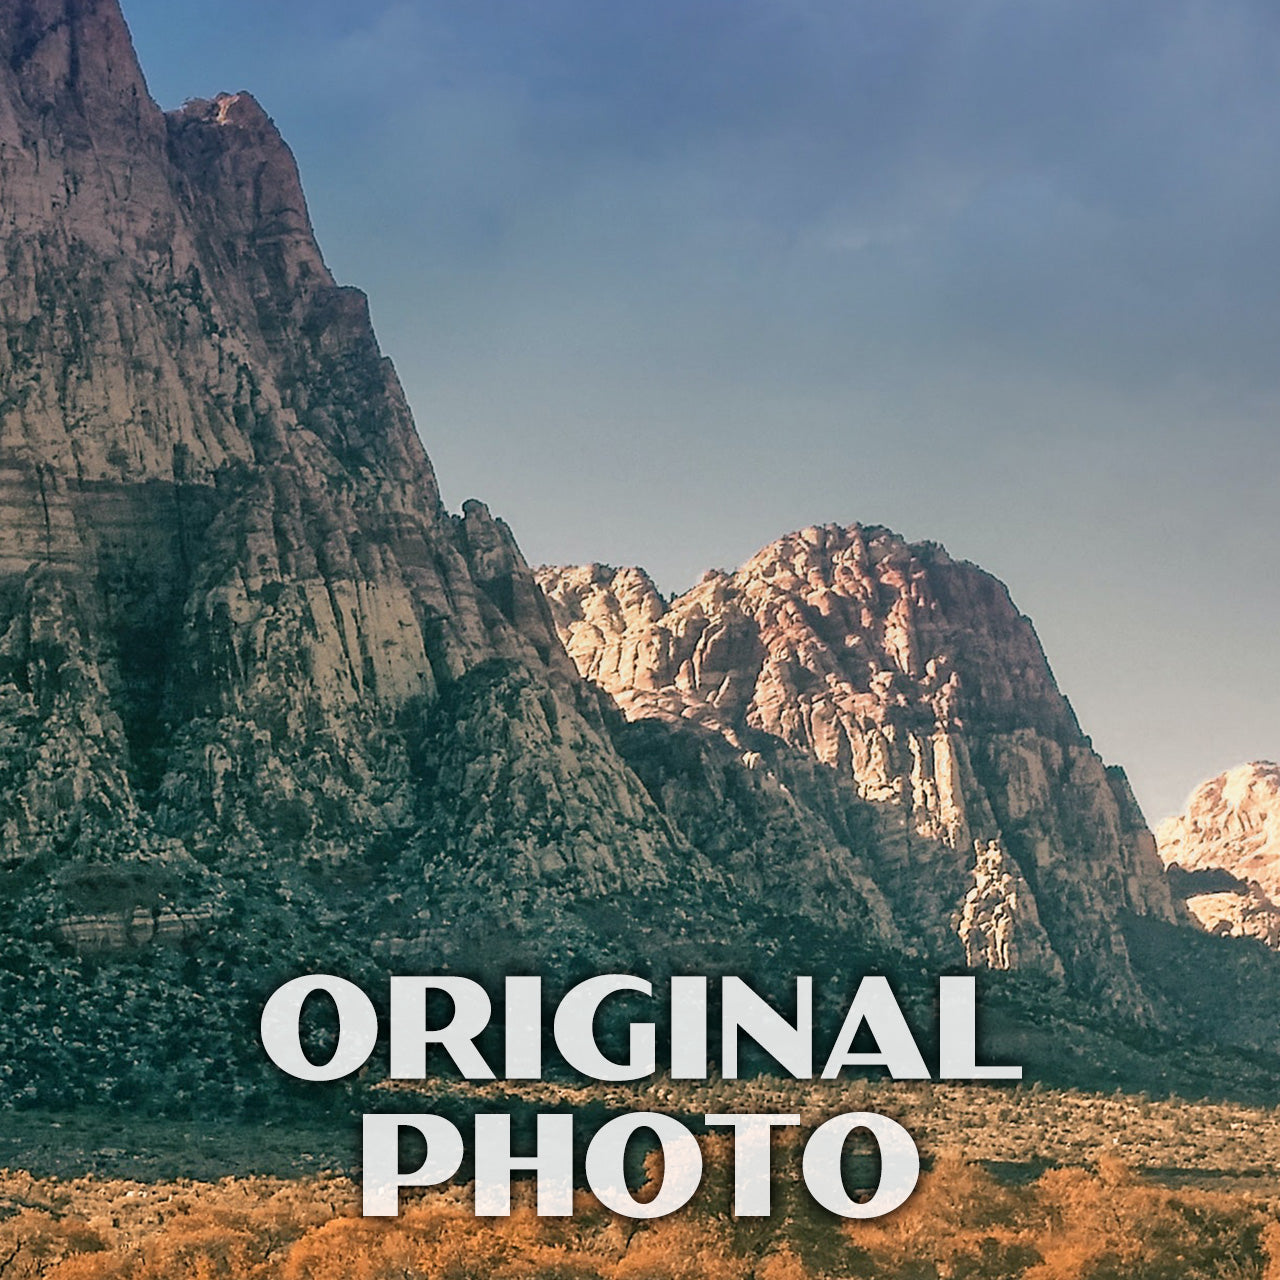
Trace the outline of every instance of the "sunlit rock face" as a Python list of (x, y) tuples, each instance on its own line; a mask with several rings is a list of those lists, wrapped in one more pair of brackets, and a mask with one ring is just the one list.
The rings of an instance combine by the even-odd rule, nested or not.
[[(610, 695), (633, 724), (653, 723), (716, 737), (759, 773), (772, 774), (806, 815), (847, 831), (858, 866), (879, 888), (899, 934), (957, 954), (970, 964), (1063, 973), (1121, 1003), (1141, 1002), (1121, 931), (1125, 912), (1173, 921), (1176, 912), (1151, 838), (1122, 773), (1103, 767), (1057, 688), (1033, 629), (996, 579), (933, 544), (908, 544), (884, 528), (854, 526), (809, 528), (769, 545), (734, 573), (711, 572), (691, 590), (668, 603), (642, 571), (593, 565), (539, 570), (562, 640), (581, 673)], [(808, 785), (817, 764), (825, 790)], [(853, 830), (849, 812), (859, 813), (863, 826)]]
[(1212, 933), (1258, 938), (1274, 949), (1280, 946), (1280, 764), (1260, 761), (1243, 764), (1205, 781), (1192, 792), (1182, 812), (1165, 820), (1156, 829), (1159, 854), (1170, 869), (1170, 880), (1194, 918)]

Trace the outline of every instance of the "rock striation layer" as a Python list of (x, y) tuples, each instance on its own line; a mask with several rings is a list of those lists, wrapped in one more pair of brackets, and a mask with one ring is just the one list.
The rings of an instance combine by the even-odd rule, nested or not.
[[(1121, 771), (1103, 766), (1057, 688), (1031, 625), (996, 579), (931, 543), (908, 544), (885, 528), (810, 527), (767, 546), (735, 573), (711, 572), (694, 588), (668, 603), (643, 571), (593, 565), (539, 570), (562, 640), (582, 675), (611, 696), (629, 721), (716, 741), (786, 794), (809, 822), (850, 834), (849, 851), (889, 912), (885, 927), (971, 965), (1060, 973), (1131, 1008), (1143, 1000), (1128, 962), (1123, 926), (1127, 913), (1173, 922), (1177, 915), (1153, 842)], [(825, 787), (809, 785), (817, 770)]]
[(1192, 914), (1209, 932), (1258, 938), (1275, 949), (1280, 947), (1280, 764), (1262, 761), (1243, 764), (1205, 781), (1192, 792), (1182, 812), (1163, 821), (1155, 830), (1160, 854), (1170, 871), (1170, 880)]

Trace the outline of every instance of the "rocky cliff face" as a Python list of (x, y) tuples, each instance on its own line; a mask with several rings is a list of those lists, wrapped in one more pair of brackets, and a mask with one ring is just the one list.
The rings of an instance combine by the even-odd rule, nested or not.
[[(168, 886), (159, 896), (210, 896), (209, 867), (301, 868), (332, 900), (346, 886), (366, 897), (372, 864), (401, 876), (379, 931), (417, 930), (435, 866), (499, 865), (508, 890), (528, 881), (586, 897), (665, 883), (695, 859), (609, 744), (509, 531), (477, 502), (448, 515), (393, 370), (377, 349), (363, 294), (335, 283), (315, 243), (293, 158), (264, 112), (248, 94), (222, 95), (166, 115), (149, 98), (115, 0), (11, 0), (0, 26), (0, 707), (0, 866), (76, 885), (63, 907), (90, 918), (131, 879), (114, 864), (143, 863)], [(428, 770), (446, 689), (456, 742), (448, 763)], [(496, 796), (506, 822), (470, 823), (466, 816)], [(522, 692), (504, 699), (495, 729), (491, 688), (505, 681)], [(118, 901), (124, 915), (155, 903)]]
[(1127, 912), (1172, 921), (1176, 914), (1153, 843), (1121, 772), (1103, 767), (1055, 684), (1034, 632), (998, 581), (933, 544), (909, 545), (886, 529), (814, 527), (777, 541), (732, 574), (709, 573), (698, 586), (668, 604), (641, 570), (592, 566), (539, 571), (562, 638), (580, 672), (613, 698), (630, 722), (717, 741), (788, 797), (807, 820), (847, 836), (842, 856), (879, 888), (885, 928), (978, 966), (1032, 968), (1061, 975), (1131, 1006), (1143, 1001), (1127, 960), (1122, 920)]
[(1156, 828), (1159, 854), (1170, 869), (1172, 883), (1192, 914), (1209, 932), (1258, 938), (1273, 948), (1280, 949), (1280, 830), (1280, 764), (1252, 761), (1209, 779), (1193, 791), (1182, 813), (1167, 819)]

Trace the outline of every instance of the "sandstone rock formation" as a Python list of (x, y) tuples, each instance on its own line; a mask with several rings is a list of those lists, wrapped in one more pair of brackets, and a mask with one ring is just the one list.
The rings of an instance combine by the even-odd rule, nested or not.
[[(293, 157), (264, 112), (248, 94), (221, 95), (166, 115), (149, 99), (116, 0), (12, 0), (0, 25), (0, 699), (0, 867), (55, 872), (119, 860), (185, 867), (187, 896), (210, 897), (209, 869), (273, 865), (324, 878), (327, 897), (368, 881), (371, 860), (408, 878), (381, 929), (416, 928), (434, 863), (499, 862), (506, 887), (549, 880), (582, 897), (663, 884), (695, 860), (611, 746), (554, 632), (545, 603), (506, 527), (477, 502), (448, 515), (393, 370), (379, 352), (361, 293), (334, 283), (313, 237)], [(501, 704), (450, 702), (451, 729), (478, 754), (426, 771), (420, 753), (439, 736), (440, 696), (483, 667), (525, 691)], [(498, 793), (507, 823), (470, 824), (466, 817)]]
[(1280, 950), (1280, 909), (1255, 882), (1243, 881), (1223, 874), (1221, 880), (1210, 874), (1193, 873), (1182, 881), (1171, 879), (1171, 886), (1180, 894), (1191, 916), (1209, 933), (1229, 937), (1255, 938), (1274, 950)]
[(581, 673), (610, 695), (633, 724), (655, 723), (718, 740), (789, 793), (811, 822), (832, 823), (832, 799), (795, 778), (799, 761), (821, 765), (844, 810), (863, 813), (866, 823), (851, 844), (859, 869), (880, 888), (897, 932), (945, 952), (950, 939), (965, 963), (999, 968), (1028, 967), (1061, 974), (1131, 1005), (1142, 1001), (1126, 959), (1125, 912), (1173, 921), (1176, 913), (1152, 841), (1121, 772), (1103, 767), (1058, 691), (1031, 624), (1017, 612), (999, 581), (932, 544), (910, 545), (883, 528), (809, 528), (766, 547), (735, 573), (712, 572), (694, 589), (667, 603), (642, 571), (592, 566), (542, 569), (538, 577), (552, 604), (561, 637)]
[(1171, 881), (1193, 915), (1209, 932), (1257, 938), (1280, 950), (1280, 765), (1269, 762), (1251, 762), (1224, 772), (1200, 784), (1191, 794), (1182, 812), (1163, 821), (1155, 830), (1159, 853), (1171, 872)]
[(1193, 790), (1182, 812), (1161, 822), (1155, 832), (1160, 855), (1166, 864), (1176, 864), (1187, 870), (1224, 870), (1242, 880), (1257, 882), (1268, 895), (1280, 898), (1280, 764), (1262, 761), (1243, 764), (1207, 780)]

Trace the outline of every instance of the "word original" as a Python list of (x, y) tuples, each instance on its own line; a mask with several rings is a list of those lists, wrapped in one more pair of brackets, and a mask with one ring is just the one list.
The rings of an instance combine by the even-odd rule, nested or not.
[[(362, 1069), (378, 1045), (380, 1026), (374, 1003), (357, 985), (334, 975), (310, 975), (290, 980), (275, 991), (263, 1009), (260, 1028), (263, 1046), (277, 1067), (302, 1080), (327, 1082)], [(479, 983), (457, 975), (390, 977), (389, 1076), (394, 1079), (427, 1079), (432, 1050), (443, 1052), (467, 1080), (494, 1080), (497, 1074), (475, 1043), (494, 1019), (490, 995)], [(657, 1029), (653, 1021), (630, 1022), (626, 1058), (608, 1057), (596, 1039), (597, 1016), (609, 998), (630, 993), (653, 998), (653, 984), (633, 975), (611, 974), (590, 978), (567, 990), (555, 1009), (551, 1027), (557, 1052), (570, 1068), (597, 1081), (640, 1080), (657, 1072)], [(795, 1016), (788, 1019), (740, 978), (720, 979), (720, 1073), (724, 1079), (739, 1077), (739, 1037), (746, 1036), (795, 1079), (812, 1079), (815, 1065), (812, 978), (796, 978)], [(874, 974), (861, 979), (821, 1067), (821, 1079), (836, 1079), (845, 1068), (880, 1066), (896, 1080), (931, 1079), (930, 1071), (886, 978)], [(977, 1064), (975, 979), (966, 975), (939, 978), (937, 1079), (1021, 1079), (1021, 1067)], [(707, 977), (671, 977), (668, 992), (669, 1034), (665, 1061), (672, 1079), (700, 1080), (709, 1077)], [(504, 1079), (542, 1079), (543, 1020), (541, 978), (521, 976), (505, 979)], [(301, 1045), (300, 1022), (305, 1001), (323, 991), (337, 1008), (339, 1035), (329, 1061), (313, 1064)], [(439, 1027), (429, 1026), (429, 997), (444, 996), (451, 1014)], [(864, 1027), (877, 1047), (854, 1052), (853, 1044)]]

